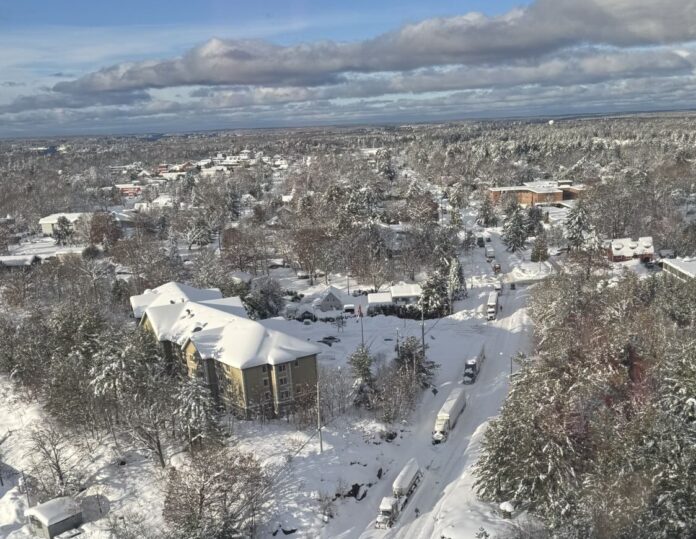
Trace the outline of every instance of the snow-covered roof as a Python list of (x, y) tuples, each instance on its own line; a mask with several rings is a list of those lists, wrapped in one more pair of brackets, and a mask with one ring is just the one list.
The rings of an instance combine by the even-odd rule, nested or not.
[(81, 514), (81, 507), (72, 497), (60, 497), (30, 508), (25, 511), (25, 516), (33, 516), (45, 526), (50, 526), (67, 519), (77, 514)]
[(206, 289), (200, 289), (187, 285), (171, 281), (151, 290), (146, 290), (143, 294), (131, 296), (130, 300), (135, 318), (141, 318), (146, 309), (151, 306), (156, 306), (177, 303), (182, 303), (188, 301), (205, 301), (223, 298), (220, 290), (216, 288)]
[(84, 213), (55, 213), (44, 217), (39, 220), (39, 225), (46, 224), (57, 224), (59, 218), (64, 217), (71, 223), (74, 223), (83, 216), (88, 214)]
[(637, 241), (630, 238), (611, 239), (611, 249), (613, 257), (626, 257), (631, 258), (635, 256), (654, 255), (654, 249), (652, 237), (640, 237)]
[(389, 292), (379, 292), (377, 293), (371, 293), (367, 295), (368, 306), (373, 306), (388, 305), (392, 303), (392, 294)]
[(213, 359), (236, 368), (243, 369), (266, 364), (276, 365), (289, 362), (299, 358), (316, 354), (320, 351), (318, 347), (311, 343), (272, 329), (268, 328), (257, 322), (246, 319), (235, 317), (223, 327), (199, 331), (192, 335), (191, 339), (202, 358), (207, 359)]
[(662, 262), (663, 266), (669, 266), (673, 268), (678, 272), (683, 274), (691, 278), (696, 278), (696, 258), (675, 258), (673, 259), (664, 259)]
[(422, 287), (418, 284), (409, 284), (401, 282), (400, 284), (394, 285), (390, 287), (390, 291), (392, 298), (415, 297), (419, 297), (422, 293)]
[(41, 260), (37, 255), (8, 255), (6, 256), (0, 256), (0, 265), (5, 266), (12, 267), (29, 266)]
[(239, 297), (230, 297), (198, 302), (190, 301), (182, 303), (171, 303), (147, 307), (145, 314), (158, 340), (174, 342), (182, 346), (189, 340), (194, 333), (207, 329), (222, 327), (240, 318), (247, 318), (247, 313)]
[(344, 299), (344, 295), (342, 291), (337, 288), (333, 286), (329, 286), (325, 289), (314, 299), (313, 304), (317, 305), (330, 296), (334, 296), (338, 300), (343, 303)]

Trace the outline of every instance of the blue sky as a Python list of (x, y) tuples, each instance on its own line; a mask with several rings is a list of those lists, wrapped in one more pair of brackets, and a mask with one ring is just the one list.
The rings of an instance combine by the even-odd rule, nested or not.
[(26, 0), (3, 1), (0, 10), (0, 136), (123, 132), (394, 121), (575, 113), (689, 107), (693, 103), (696, 26), (696, 5), (692, 0), (538, 0), (532, 2), (448, 1), (270, 1), (256, 2), (128, 0), (118, 2)]

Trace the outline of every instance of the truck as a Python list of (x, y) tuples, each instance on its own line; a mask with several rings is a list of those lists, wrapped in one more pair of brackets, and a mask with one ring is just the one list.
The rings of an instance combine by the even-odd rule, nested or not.
[(495, 319), (497, 315), (498, 307), (499, 294), (495, 290), (489, 294), (487, 305), (487, 320), (491, 321)]
[(496, 260), (492, 260), (491, 264), (494, 272), (496, 275), (500, 273), (501, 269), (501, 265)]
[(463, 387), (455, 387), (448, 396), (445, 402), (437, 415), (432, 435), (432, 444), (438, 444), (446, 441), (450, 432), (456, 424), (458, 418), (466, 407), (466, 394)]
[(489, 246), (488, 245), (485, 249), (485, 255), (488, 260), (490, 260), (494, 259), (495, 255), (495, 251), (493, 247)]
[(485, 360), (485, 350), (483, 345), (475, 358), (466, 361), (464, 370), (463, 379), (463, 384), (473, 384), (476, 380), (480, 372), (481, 367)]
[(423, 473), (416, 459), (412, 458), (407, 463), (396, 478), (392, 486), (392, 496), (384, 497), (381, 501), (379, 508), (379, 513), (376, 520), (375, 527), (382, 529), (391, 528), (394, 524), (399, 515), (422, 479)]

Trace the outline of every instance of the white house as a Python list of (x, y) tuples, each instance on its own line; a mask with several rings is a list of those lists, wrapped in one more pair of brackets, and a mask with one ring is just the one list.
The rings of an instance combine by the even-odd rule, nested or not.
[(367, 295), (367, 315), (372, 314), (380, 308), (393, 305), (393, 301), (392, 297), (391, 292), (379, 292), (375, 293), (371, 293)]
[(418, 284), (409, 284), (401, 282), (390, 287), (390, 291), (393, 302), (397, 305), (409, 305), (417, 303), (422, 293), (422, 287)]
[(313, 302), (313, 306), (323, 312), (339, 310), (343, 310), (344, 303), (342, 292), (333, 286), (328, 286)]
[(135, 319), (141, 319), (147, 308), (152, 307), (182, 303), (189, 301), (200, 302), (214, 300), (219, 300), (223, 298), (221, 291), (216, 288), (204, 289), (200, 289), (187, 285), (175, 282), (169, 282), (156, 288), (146, 290), (143, 294), (131, 296), (130, 301)]
[(74, 226), (77, 221), (84, 216), (88, 216), (88, 213), (56, 213), (43, 217), (38, 221), (44, 236), (51, 236), (53, 235), (59, 219), (64, 216), (67, 219), (71, 226)]

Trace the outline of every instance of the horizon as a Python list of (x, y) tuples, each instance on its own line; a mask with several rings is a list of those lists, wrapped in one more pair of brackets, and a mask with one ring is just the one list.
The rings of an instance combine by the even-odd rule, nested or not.
[(579, 8), (573, 1), (498, 2), (493, 7), (480, 0), (461, 2), (436, 0), (427, 4), (387, 2), (374, 6), (363, 0), (349, 6), (326, 6), (316, 0), (266, 3), (262, 6), (234, 5), (212, 0), (193, 6), (180, 2), (153, 1), (144, 6), (129, 0), (119, 7), (96, 5), (79, 0), (68, 13), (46, 0), (36, 0), (4, 7), (0, 15), (0, 46), (9, 53), (0, 63), (0, 139), (216, 131), (224, 130), (397, 124), (666, 112), (692, 109), (696, 58), (696, 7), (686, 0), (670, 0), (657, 6), (646, 0), (596, 0)]

